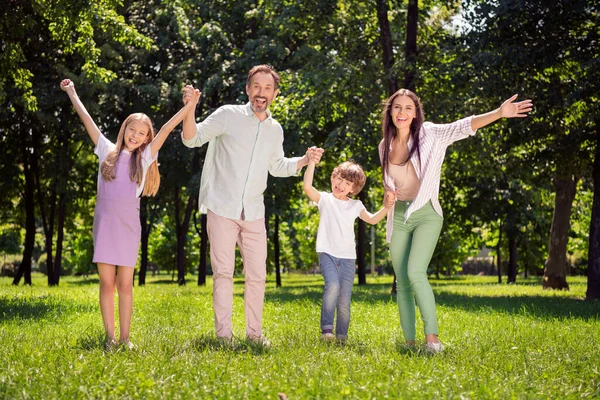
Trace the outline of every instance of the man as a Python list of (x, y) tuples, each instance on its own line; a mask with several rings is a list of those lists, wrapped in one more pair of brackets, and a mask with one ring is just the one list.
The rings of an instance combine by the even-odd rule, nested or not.
[[(268, 347), (268, 342), (262, 334), (262, 317), (266, 277), (267, 240), (264, 215), (265, 209), (263, 198), (269, 173), (276, 177), (296, 176), (301, 168), (308, 164), (308, 154), (314, 152), (319, 160), (324, 149), (310, 148), (304, 157), (285, 158), (283, 148), (283, 130), (279, 123), (273, 119), (268, 108), (278, 94), (279, 75), (268, 65), (258, 65), (249, 71), (245, 88), (250, 102), (245, 105), (228, 105), (222, 106), (200, 123), (196, 124), (194, 112), (189, 112), (183, 122), (182, 142), (189, 147), (199, 147), (209, 142), (201, 180), (199, 199), (200, 212), (207, 213), (208, 234), (211, 246), (210, 254), (213, 273), (213, 302), (217, 338), (227, 341), (232, 341), (233, 276), (235, 265), (235, 247), (237, 242), (244, 262), (245, 284), (244, 297), (247, 338)], [(185, 86), (183, 99), (185, 104), (192, 97), (195, 90), (192, 86)]]

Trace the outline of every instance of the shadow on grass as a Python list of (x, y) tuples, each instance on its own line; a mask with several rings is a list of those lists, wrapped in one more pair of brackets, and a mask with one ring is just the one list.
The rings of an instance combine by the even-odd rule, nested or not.
[[(570, 318), (581, 318), (585, 320), (600, 319), (600, 310), (597, 303), (572, 298), (531, 295), (488, 296), (459, 294), (444, 290), (444, 286), (434, 286), (436, 303), (442, 306), (473, 312), (488, 312), (505, 313), (519, 315), (528, 315), (539, 319)], [(265, 300), (284, 303), (299, 301), (309, 301), (319, 305), (322, 299), (323, 285), (306, 285), (301, 291), (299, 287), (281, 288), (267, 293)], [(352, 297), (352, 303), (385, 303), (396, 300), (390, 295), (390, 285), (385, 283), (378, 283), (365, 286), (355, 287)]]
[(442, 292), (436, 294), (436, 302), (442, 306), (459, 309), (471, 312), (488, 311), (499, 313), (515, 314), (534, 317), (544, 319), (552, 319), (557, 318), (561, 319), (580, 318), (584, 320), (600, 319), (600, 311), (597, 303), (570, 298), (538, 296), (536, 295), (517, 295), (492, 297), (486, 296), (462, 295), (454, 293)]
[(235, 337), (230, 341), (219, 339), (215, 335), (206, 334), (192, 339), (189, 346), (196, 351), (202, 351), (206, 350), (211, 351), (222, 351), (236, 353), (246, 353), (254, 355), (262, 355), (269, 352), (269, 347), (263, 346), (262, 344), (258, 344), (245, 338), (239, 338)]
[(106, 350), (106, 345), (107, 341), (105, 333), (99, 330), (88, 328), (82, 334), (77, 340), (74, 346), (75, 349), (89, 351), (98, 350)]
[(83, 278), (85, 279), (74, 281), (68, 281), (68, 285), (71, 286), (81, 286), (94, 285), (98, 285), (99, 283), (99, 278)]
[(59, 318), (63, 315), (71, 312), (82, 311), (86, 312), (96, 310), (93, 306), (80, 304), (72, 302), (67, 302), (66, 300), (51, 296), (41, 296), (37, 297), (27, 297), (10, 299), (6, 298), (0, 298), (0, 322), (17, 321), (24, 321), (40, 319), (51, 316)]

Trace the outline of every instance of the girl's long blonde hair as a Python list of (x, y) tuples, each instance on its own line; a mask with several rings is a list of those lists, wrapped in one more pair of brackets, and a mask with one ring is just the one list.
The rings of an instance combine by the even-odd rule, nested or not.
[[(114, 170), (122, 150), (124, 147), (125, 133), (128, 125), (131, 121), (138, 120), (146, 124), (148, 128), (148, 134), (145, 142), (132, 153), (130, 158), (129, 173), (131, 181), (136, 182), (139, 187), (141, 185), (143, 178), (142, 153), (154, 138), (154, 133), (151, 119), (146, 115), (142, 113), (135, 113), (128, 116), (120, 128), (116, 143), (116, 148), (107, 155), (101, 166), (101, 173), (103, 180), (110, 181), (115, 178)], [(157, 193), (160, 183), (160, 177), (157, 162), (153, 162), (150, 166), (146, 174), (146, 178), (142, 194), (142, 196), (153, 196)]]

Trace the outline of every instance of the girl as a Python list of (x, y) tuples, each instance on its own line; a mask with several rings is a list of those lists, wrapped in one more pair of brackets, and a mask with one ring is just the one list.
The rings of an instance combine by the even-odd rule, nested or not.
[(118, 134), (116, 145), (112, 143), (101, 133), (77, 95), (74, 84), (68, 78), (61, 82), (60, 86), (67, 94), (95, 146), (95, 153), (99, 158), (99, 170), (97, 184), (98, 191), (93, 224), (94, 251), (93, 262), (97, 263), (100, 280), (100, 306), (107, 339), (107, 346), (109, 350), (116, 347), (114, 319), (114, 293), (116, 284), (119, 300), (120, 343), (132, 350), (133, 346), (129, 339), (129, 333), (132, 310), (132, 293), (134, 269), (136, 265), (141, 236), (141, 230), (139, 212), (139, 196), (155, 196), (160, 182), (157, 163), (157, 156), (169, 133), (182, 121), (184, 117), (197, 103), (201, 94), (196, 90), (191, 100), (174, 116), (164, 125), (155, 137), (150, 118), (142, 113), (130, 114), (123, 123)]
[[(338, 340), (342, 342), (346, 342), (350, 318), (350, 305), (355, 269), (356, 256), (354, 234), (354, 222), (357, 217), (370, 224), (375, 224), (381, 221), (394, 204), (394, 194), (390, 191), (386, 193), (386, 206), (373, 215), (367, 211), (360, 200), (352, 200), (348, 196), (358, 194), (366, 182), (366, 177), (361, 167), (351, 161), (344, 162), (336, 167), (331, 176), (331, 193), (317, 191), (312, 185), (315, 167), (320, 157), (313, 151), (309, 151), (309, 163), (304, 176), (304, 190), (308, 197), (317, 204), (320, 212), (320, 219), (317, 237), (317, 252), (319, 256), (320, 266), (325, 282), (321, 314), (321, 325), (322, 339), (326, 341)], [(337, 307), (337, 318), (334, 337), (333, 330), (334, 315)]]
[(440, 352), (445, 347), (439, 342), (434, 295), (427, 278), (427, 269), (435, 248), (443, 224), (442, 211), (438, 199), (441, 169), (447, 147), (454, 142), (475, 134), (476, 130), (502, 118), (524, 117), (533, 108), (530, 100), (514, 103), (517, 94), (505, 101), (500, 108), (485, 114), (468, 117), (452, 123), (443, 125), (424, 122), (423, 108), (418, 97), (408, 89), (400, 89), (386, 101), (382, 117), (383, 138), (379, 146), (384, 183), (387, 189), (395, 191), (397, 203), (389, 212), (387, 222), (387, 240), (390, 244), (391, 259), (397, 279), (397, 299), (402, 330), (408, 346), (415, 346), (416, 327), (415, 300), (420, 311), (424, 325), (427, 349), (432, 352)]

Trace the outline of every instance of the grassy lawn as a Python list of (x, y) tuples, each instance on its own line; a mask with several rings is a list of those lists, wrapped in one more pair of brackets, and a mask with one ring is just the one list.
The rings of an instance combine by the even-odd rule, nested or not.
[[(277, 399), (280, 392), (291, 399), (406, 398), (600, 398), (600, 303), (583, 302), (586, 286), (585, 278), (569, 278), (570, 292), (543, 291), (538, 277), (521, 281), (516, 285), (497, 285), (494, 277), (464, 277), (432, 281), (437, 300), (440, 338), (446, 345), (445, 353), (432, 356), (423, 351), (408, 351), (403, 348), (397, 307), (388, 295), (391, 277), (368, 278), (369, 286), (355, 286), (349, 340), (345, 346), (319, 342), (320, 302), (323, 282), (321, 276), (283, 275), (283, 288), (275, 288), (274, 276), (269, 276), (264, 316), (264, 332), (272, 343), (271, 349), (263, 349), (240, 339), (236, 348), (223, 348), (215, 341), (210, 279), (207, 287), (197, 287), (194, 276), (186, 288), (170, 284), (170, 277), (150, 278), (147, 286), (134, 288), (134, 312), (131, 337), (136, 346), (134, 351), (104, 352), (102, 323), (99, 310), (97, 279), (63, 278), (58, 288), (48, 288), (44, 276), (35, 276), (33, 287), (12, 287), (10, 278), (0, 278), (0, 398), (15, 399), (135, 398), (188, 399), (194, 398)], [(234, 307), (234, 333), (242, 339), (244, 334), (242, 278), (236, 279)], [(422, 323), (418, 323), (418, 337), (423, 341)]]

